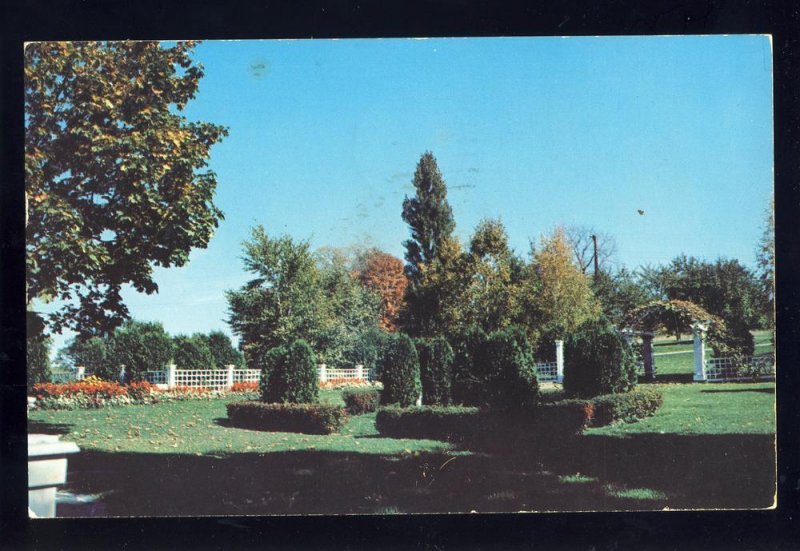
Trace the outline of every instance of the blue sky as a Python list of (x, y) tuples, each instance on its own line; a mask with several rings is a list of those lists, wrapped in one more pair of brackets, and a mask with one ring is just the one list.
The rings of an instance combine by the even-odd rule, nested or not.
[(589, 225), (616, 238), (618, 262), (628, 267), (666, 262), (681, 253), (712, 259), (722, 255), (752, 265), (773, 185), (771, 43), (767, 36), (712, 36), (704, 37), (506, 38), (402, 40), (214, 41), (199, 44), (193, 57), (206, 67), (198, 96), (185, 110), (186, 117), (227, 125), (231, 135), (212, 149), (210, 166), (218, 175), (217, 203), (226, 216), (207, 250), (194, 251), (187, 267), (155, 270), (160, 293), (148, 297), (128, 290), (123, 294), (134, 318), (161, 321), (172, 334), (222, 329), (227, 332), (225, 290), (240, 286), (250, 277), (241, 269), (241, 244), (254, 224), (263, 224), (269, 233), (310, 239), (313, 247), (370, 244), (401, 257), (408, 231), (400, 216), (402, 198), (411, 192), (412, 173), (422, 152), (432, 150), (447, 182), (459, 237), (465, 240), (482, 217), (502, 217), (515, 251), (526, 254), (529, 241), (559, 224)]

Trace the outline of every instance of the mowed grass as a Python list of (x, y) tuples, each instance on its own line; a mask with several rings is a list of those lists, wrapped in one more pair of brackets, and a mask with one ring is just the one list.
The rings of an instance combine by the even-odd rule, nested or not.
[(656, 415), (630, 424), (618, 424), (596, 429), (590, 429), (587, 434), (627, 437), (636, 434), (650, 433), (655, 434), (774, 434), (776, 425), (775, 408), (775, 385), (771, 383), (696, 383), (692, 384), (654, 384), (641, 386), (661, 390), (665, 402)]
[[(690, 376), (694, 371), (694, 351), (692, 337), (683, 335), (679, 341), (672, 337), (657, 337), (654, 341), (654, 350), (657, 376), (670, 376), (681, 375)], [(753, 331), (755, 346), (755, 355), (759, 355), (774, 352), (774, 346), (771, 340), (771, 331)], [(714, 356), (713, 352), (710, 347), (706, 346), (706, 355), (709, 359)]]
[[(89, 410), (51, 411), (32, 411), (29, 416), (29, 432), (49, 432), (55, 430), (65, 434), (64, 439), (76, 442), (81, 449), (114, 452), (172, 453), (201, 455), (206, 454), (216, 455), (239, 452), (272, 452), (312, 450), (386, 454), (450, 450), (451, 446), (441, 441), (380, 438), (374, 425), (375, 414), (352, 417), (339, 435), (310, 435), (295, 433), (253, 431), (227, 426), (226, 403), (242, 398), (219, 398)], [(321, 391), (320, 401), (342, 403), (340, 391)]]
[[(653, 384), (664, 393), (664, 405), (654, 417), (637, 422), (590, 430), (582, 437), (557, 439), (545, 445), (539, 442), (502, 452), (457, 447), (442, 441), (382, 438), (374, 428), (374, 413), (352, 418), (341, 434), (321, 436), (243, 430), (225, 426), (225, 399), (179, 402), (98, 410), (30, 412), (29, 431), (65, 433), (64, 439), (76, 441), (83, 451), (70, 459), (67, 490), (100, 497), (93, 506), (59, 506), (59, 516), (77, 516), (327, 514), (377, 514), (416, 512), (641, 510), (695, 508), (764, 508), (773, 504), (775, 482), (773, 383), (743, 384)], [(334, 402), (342, 399), (337, 391), (322, 394), (322, 400)]]

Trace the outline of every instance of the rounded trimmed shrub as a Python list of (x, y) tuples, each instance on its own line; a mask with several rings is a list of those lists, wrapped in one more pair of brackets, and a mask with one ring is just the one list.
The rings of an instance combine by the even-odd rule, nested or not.
[(383, 384), (383, 390), (381, 394), (381, 402), (385, 404), (398, 404), (403, 407), (415, 404), (421, 391), (420, 375), (418, 354), (411, 338), (407, 334), (393, 334), (387, 341), (386, 346), (381, 358), (379, 373), (380, 380)]
[(613, 326), (605, 319), (584, 322), (574, 333), (567, 335), (565, 342), (564, 389), (569, 396), (589, 397), (631, 391), (635, 386), (637, 377), (636, 372), (635, 356), (631, 347)]
[(260, 389), (262, 401), (272, 403), (313, 403), (318, 400), (319, 384), (316, 356), (307, 342), (299, 338), (287, 347), (278, 347), (271, 350), (266, 354), (263, 360), (262, 372)]
[(427, 405), (449, 405), (451, 401), (452, 366), (454, 358), (454, 353), (447, 340), (440, 336), (430, 339), (419, 338), (414, 341), (419, 357), (421, 386), (422, 384), (423, 403)]
[(474, 369), (480, 381), (480, 397), (483, 404), (499, 409), (517, 409), (532, 406), (537, 403), (539, 390), (535, 364), (532, 348), (524, 332), (520, 328), (512, 327), (507, 329), (493, 332), (487, 338), (483, 345), (476, 350), (474, 360)]
[(475, 356), (488, 337), (481, 327), (473, 326), (464, 332), (452, 337), (451, 343), (454, 354), (452, 370), (452, 401), (457, 404), (474, 405), (480, 403), (480, 390), (481, 383), (475, 372)]

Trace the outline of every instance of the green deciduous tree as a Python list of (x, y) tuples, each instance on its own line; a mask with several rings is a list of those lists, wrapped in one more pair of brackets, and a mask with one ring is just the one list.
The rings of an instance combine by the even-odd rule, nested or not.
[(125, 380), (142, 380), (146, 371), (155, 371), (164, 370), (172, 360), (174, 351), (173, 341), (164, 329), (162, 323), (144, 322), (130, 320), (116, 330), (111, 341), (111, 363), (116, 366), (125, 366)]
[(279, 346), (287, 346), (297, 339), (304, 339), (316, 351), (325, 325), (325, 307), (319, 272), (308, 243), (296, 241), (287, 236), (270, 238), (261, 225), (252, 230), (251, 239), (245, 242), (243, 259), (246, 270), (256, 276), (241, 289), (226, 293), (229, 304), (229, 322), (234, 332), (240, 336), (243, 351), (248, 365), (257, 365), (262, 363), (260, 358), (268, 351)]
[(563, 229), (558, 227), (552, 234), (541, 238), (540, 249), (532, 251), (532, 261), (526, 271), (523, 293), (523, 300), (522, 316), (529, 335), (532, 328), (562, 337), (574, 330), (585, 321), (597, 318), (600, 314), (600, 306), (592, 291), (590, 280), (573, 262), (572, 253)]
[(360, 335), (378, 328), (381, 317), (381, 296), (376, 292), (361, 285), (351, 263), (344, 255), (328, 249), (317, 255), (318, 260), (319, 280), (323, 295), (324, 326), (320, 337), (318, 357), (327, 365), (336, 366), (347, 364), (352, 351), (359, 346)]
[(222, 368), (216, 364), (207, 341), (203, 335), (196, 334), (191, 336), (179, 335), (173, 338), (173, 345), (174, 349), (173, 358), (173, 363), (180, 369), (203, 370)]
[(774, 330), (775, 324), (775, 262), (774, 197), (773, 197), (767, 210), (762, 236), (759, 241), (757, 251), (757, 274), (763, 294), (763, 311), (764, 325)]
[(86, 373), (96, 376), (105, 380), (118, 380), (120, 375), (120, 366), (116, 364), (112, 355), (112, 348), (110, 338), (93, 337), (88, 339), (73, 339), (65, 349), (65, 354), (73, 367), (82, 366), (86, 369)]
[(330, 248), (313, 255), (307, 242), (298, 242), (287, 236), (270, 238), (260, 225), (254, 229), (250, 240), (245, 243), (245, 268), (257, 276), (241, 289), (227, 292), (230, 311), (229, 322), (234, 332), (239, 335), (248, 364), (257, 365), (259, 356), (278, 346), (286, 346), (298, 338), (307, 341), (320, 361), (334, 367), (347, 362), (350, 350), (357, 346), (359, 335), (377, 326), (380, 318), (380, 296), (359, 283), (346, 255)]
[(227, 133), (221, 125), (190, 121), (180, 113), (196, 93), (204, 70), (190, 59), (192, 42), (180, 42), (170, 48), (148, 41), (113, 42), (45, 42), (28, 44), (25, 49), (25, 174), (28, 211), (27, 234), (27, 302), (59, 300), (61, 305), (49, 317), (50, 328), (57, 332), (69, 327), (85, 335), (108, 334), (130, 316), (119, 292), (125, 284), (148, 294), (158, 291), (152, 268), (185, 265), (192, 248), (206, 247), (223, 213), (212, 203), (217, 182), (215, 174), (207, 168), (210, 148)]
[(417, 283), (410, 283), (406, 289), (406, 309), (401, 316), (401, 323), (412, 335), (429, 337), (441, 335), (448, 336), (460, 330), (464, 325), (468, 310), (465, 306), (466, 291), (470, 283), (471, 273), (468, 258), (463, 252), (460, 244), (454, 237), (443, 240), (439, 248), (438, 257), (428, 263), (421, 265)]
[(650, 292), (644, 287), (633, 273), (624, 268), (611, 272), (601, 272), (592, 281), (592, 289), (602, 308), (604, 315), (612, 322), (616, 324), (621, 323), (626, 313), (637, 307), (645, 304), (652, 300)]
[(229, 336), (221, 331), (213, 331), (206, 335), (202, 336), (207, 344), (214, 362), (218, 369), (223, 369), (229, 365), (233, 365), (240, 368), (243, 364), (243, 357), (241, 352), (234, 347)]
[(502, 223), (496, 219), (484, 219), (477, 225), (470, 242), (470, 247), (464, 263), (463, 274), (470, 279), (461, 304), (465, 312), (465, 322), (467, 326), (475, 325), (480, 326), (486, 333), (509, 327), (519, 316), (522, 263), (513, 254), (509, 247), (507, 233)]
[(752, 353), (753, 343), (749, 330), (758, 327), (763, 320), (764, 302), (765, 298), (760, 285), (754, 274), (737, 260), (721, 258), (712, 263), (682, 254), (661, 270), (661, 276), (668, 300), (688, 301), (699, 305), (709, 312), (720, 317), (725, 321), (730, 333), (738, 336), (739, 342), (734, 346), (746, 354)]

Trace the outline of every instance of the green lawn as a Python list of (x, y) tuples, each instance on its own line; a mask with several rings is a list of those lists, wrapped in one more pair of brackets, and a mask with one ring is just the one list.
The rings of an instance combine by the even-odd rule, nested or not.
[(664, 397), (664, 404), (656, 416), (630, 424), (614, 425), (597, 429), (590, 429), (587, 434), (627, 437), (636, 434), (648, 433), (657, 434), (774, 434), (776, 424), (774, 404), (774, 383), (697, 383), (693, 384), (654, 384), (641, 386), (662, 390)]
[[(69, 461), (68, 489), (77, 494), (98, 496), (96, 503), (79, 507), (59, 505), (59, 515), (189, 515), (385, 513), (401, 512), (626, 510), (676, 508), (762, 508), (772, 505), (775, 482), (773, 383), (749, 384), (658, 384), (665, 397), (664, 407), (653, 417), (639, 422), (589, 430), (581, 437), (500, 452), (458, 448), (441, 441), (382, 438), (374, 430), (374, 414), (352, 418), (340, 435), (319, 436), (251, 431), (225, 426), (225, 399), (180, 402), (109, 409), (30, 413), (30, 431), (60, 433), (79, 444), (82, 451)], [(340, 400), (337, 391), (323, 393), (322, 400)]]
[[(32, 412), (29, 418), (30, 430), (40, 429), (44, 432), (54, 428), (59, 431), (67, 431), (64, 438), (75, 441), (82, 449), (108, 452), (216, 455), (237, 452), (254, 452), (259, 453), (310, 450), (386, 454), (399, 454), (426, 451), (446, 451), (452, 448), (448, 443), (431, 440), (412, 440), (380, 438), (374, 426), (375, 413), (351, 418), (340, 434), (327, 436), (292, 433), (253, 431), (226, 426), (226, 403), (232, 399), (223, 398), (208, 400), (195, 400), (92, 410), (50, 411)], [(322, 392), (321, 401), (341, 402), (340, 393), (333, 391)]]

